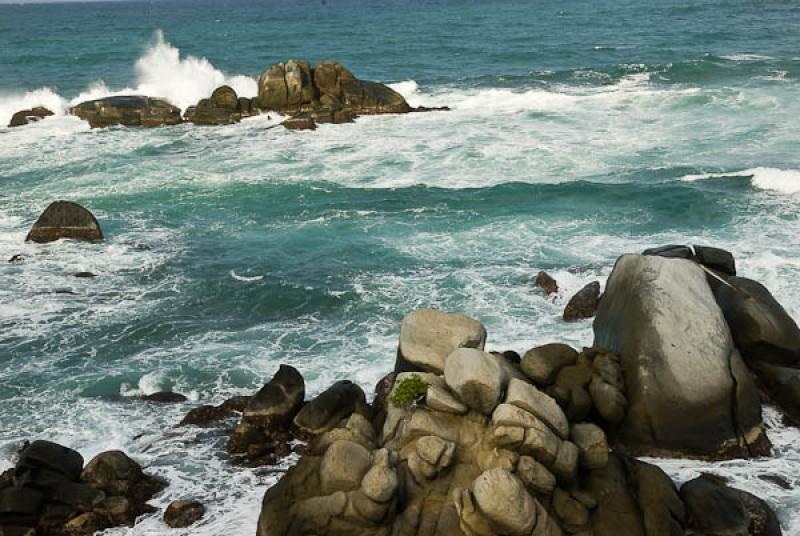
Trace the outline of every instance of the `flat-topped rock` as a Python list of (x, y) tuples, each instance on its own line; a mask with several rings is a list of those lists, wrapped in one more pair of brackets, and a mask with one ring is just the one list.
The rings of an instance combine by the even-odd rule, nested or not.
[(154, 127), (168, 125), (174, 125), (184, 122), (179, 108), (162, 99), (136, 95), (114, 96), (83, 102), (69, 109), (69, 113), (87, 121), (92, 128), (102, 128), (120, 125), (132, 127)]

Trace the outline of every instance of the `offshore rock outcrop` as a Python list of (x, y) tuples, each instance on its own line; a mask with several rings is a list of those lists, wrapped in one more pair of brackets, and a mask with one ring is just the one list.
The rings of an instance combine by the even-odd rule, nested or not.
[(55, 115), (52, 111), (42, 106), (38, 106), (31, 109), (22, 110), (15, 113), (13, 115), (8, 126), (13, 127), (23, 126), (33, 122), (37, 122), (47, 117)]
[(84, 467), (82, 456), (76, 451), (51, 442), (38, 440), (25, 447), (14, 469), (0, 476), (0, 534), (54, 536), (89, 536), (104, 529), (117, 526), (132, 526), (139, 515), (156, 511), (146, 502), (167, 485), (161, 480), (146, 474), (138, 464), (120, 451), (110, 451), (99, 454)]
[(175, 125), (183, 122), (179, 108), (162, 99), (137, 95), (129, 96), (114, 96), (83, 102), (69, 109), (69, 113), (87, 121), (92, 128), (103, 128), (120, 125), (131, 127), (145, 127), (149, 128), (167, 125)]
[(95, 217), (90, 211), (74, 202), (61, 200), (51, 203), (39, 217), (27, 235), (25, 240), (41, 243), (50, 242), (61, 239), (69, 239), (85, 241), (99, 241), (104, 239), (103, 234)]

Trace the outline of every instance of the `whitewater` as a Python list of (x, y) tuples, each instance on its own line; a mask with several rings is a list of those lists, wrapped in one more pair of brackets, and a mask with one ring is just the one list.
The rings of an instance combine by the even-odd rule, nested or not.
[[(344, 3), (337, 15), (318, 5), (304, 7), (319, 17), (317, 32), (307, 32), (296, 7), (244, 5), (240, 9), (176, 2), (173, 16), (156, 4), (64, 6), (49, 16), (61, 45), (33, 45), (11, 27), (28, 24), (22, 9), (0, 13), (8, 45), (0, 60), (0, 182), (0, 472), (14, 464), (14, 450), (21, 439), (45, 438), (78, 449), (87, 459), (104, 450), (121, 448), (171, 484), (153, 503), (162, 510), (172, 500), (194, 496), (209, 507), (206, 517), (186, 535), (253, 534), (263, 493), (281, 473), (231, 465), (225, 450), (226, 427), (174, 427), (190, 408), (254, 392), (286, 361), (303, 372), (311, 396), (339, 379), (354, 379), (368, 393), (394, 363), (400, 318), (411, 309), (432, 306), (465, 312), (488, 326), (487, 350), (525, 350), (546, 342), (591, 345), (592, 323), (566, 324), (559, 319), (568, 298), (590, 280), (605, 282), (618, 255), (668, 243), (716, 245), (734, 252), (740, 272), (765, 284), (795, 319), (800, 319), (800, 248), (796, 237), (800, 215), (799, 59), (776, 28), (799, 17), (788, 5), (763, 8), (770, 20), (758, 26), (747, 6), (731, 7), (730, 23), (741, 35), (713, 40), (696, 27), (718, 17), (712, 6), (667, 3), (654, 9), (655, 24), (683, 47), (668, 51), (642, 32), (646, 22), (628, 10), (597, 25), (584, 6), (483, 6), (439, 6), (415, 29), (400, 6), (364, 9)], [(257, 94), (257, 77), (270, 63), (291, 58), (342, 59), (357, 75), (387, 83), (415, 106), (450, 106), (451, 112), (358, 118), (352, 125), (322, 125), (312, 134), (269, 128), (282, 120), (275, 113), (225, 127), (92, 130), (67, 109), (86, 100), (127, 93), (163, 97), (184, 110), (225, 83), (247, 98)], [(653, 459), (680, 484), (704, 471), (720, 474), (775, 506), (786, 534), (800, 534), (800, 432), (783, 424), (777, 409), (765, 409), (773, 457), (712, 463)], [(40, 212), (54, 199), (72, 199), (93, 210), (108, 238), (103, 244), (28, 244), (23, 239)], [(131, 29), (114, 22), (115, 35), (94, 36), (95, 57), (71, 20), (140, 20), (144, 21)], [(4, 128), (14, 111), (43, 104), (57, 115), (24, 128)], [(168, 534), (158, 514), (144, 517), (133, 529), (111, 529), (106, 534)], [(548, 300), (534, 289), (533, 277), (545, 269), (559, 281), (560, 293)], [(163, 390), (184, 393), (190, 401), (174, 405), (146, 404), (136, 397)], [(453, 41), (432, 42), (430, 25), (452, 27)], [(580, 40), (560, 36), (557, 22), (583, 27)], [(22, 47), (32, 47), (41, 58), (17, 62)], [(497, 36), (498, 46), (484, 51), (485, 33)], [(792, 490), (764, 478), (772, 474), (785, 478)], [(4, 262), (17, 253), (27, 257), (23, 265)], [(81, 270), (98, 274), (93, 280), (71, 277)], [(481, 31), (456, 12), (483, 22)], [(342, 30), (351, 19), (362, 31)]]

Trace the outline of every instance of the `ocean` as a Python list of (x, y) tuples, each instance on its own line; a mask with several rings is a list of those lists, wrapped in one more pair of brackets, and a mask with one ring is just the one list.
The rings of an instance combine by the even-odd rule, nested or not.
[[(800, 319), (800, 128), (800, 4), (789, 1), (709, 0), (441, 1), (251, 1), (169, 0), (165, 1), (0, 5), (0, 126), (20, 109), (43, 104), (58, 114), (32, 126), (0, 130), (0, 471), (12, 465), (15, 446), (23, 439), (50, 439), (77, 449), (88, 459), (102, 450), (121, 448), (171, 482), (154, 503), (163, 508), (173, 499), (196, 497), (208, 506), (208, 514), (192, 535), (253, 534), (264, 490), (278, 478), (275, 472), (231, 466), (225, 452), (225, 428), (174, 428), (190, 407), (256, 391), (285, 362), (304, 373), (309, 396), (346, 377), (368, 390), (393, 366), (401, 317), (417, 307), (462, 311), (484, 322), (489, 333), (487, 349), (519, 351), (550, 342), (591, 345), (591, 322), (564, 323), (560, 316), (569, 297), (589, 281), (605, 281), (617, 256), (668, 243), (717, 245), (734, 252), (740, 273), (764, 283), (795, 319)], [(87, 124), (64, 113), (70, 105), (104, 95), (137, 93), (163, 97), (185, 109), (227, 82), (242, 96), (255, 96), (257, 77), (272, 63), (290, 59), (339, 60), (360, 78), (388, 83), (415, 105), (451, 106), (450, 112), (366, 117), (345, 125), (323, 125), (312, 133), (266, 128), (281, 121), (273, 113), (229, 126), (90, 130)], [(714, 463), (654, 459), (680, 482), (710, 470), (771, 502), (787, 535), (800, 535), (800, 433), (767, 407), (774, 457)], [(25, 244), (25, 235), (44, 207), (56, 199), (73, 200), (94, 211), (108, 240), (102, 243)], [(107, 534), (174, 535), (155, 514), (131, 529), (111, 529)], [(188, 403), (157, 406), (136, 396), (171, 389), (191, 397)], [(533, 285), (539, 269), (556, 277), (562, 292), (548, 300)], [(779, 474), (793, 486), (788, 490), (762, 477)], [(22, 265), (5, 262), (16, 253), (27, 257)], [(93, 279), (74, 278), (77, 271), (93, 271)]]

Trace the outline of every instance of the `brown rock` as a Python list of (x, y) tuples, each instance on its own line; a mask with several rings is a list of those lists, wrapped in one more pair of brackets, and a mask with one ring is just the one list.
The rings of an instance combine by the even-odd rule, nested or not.
[(551, 277), (550, 275), (543, 271), (541, 271), (537, 274), (535, 282), (536, 286), (540, 288), (544, 291), (545, 295), (553, 294), (558, 292), (558, 286), (556, 280)]
[(83, 207), (73, 202), (67, 201), (55, 201), (48, 206), (38, 219), (26, 237), (26, 241), (32, 241), (40, 243), (50, 242), (64, 238), (69, 239), (88, 241), (94, 241), (103, 240), (103, 234), (96, 219), (93, 214)]
[(584, 287), (570, 299), (565, 309), (563, 317), (565, 321), (573, 321), (590, 318), (595, 315), (600, 299), (600, 283), (596, 281), (588, 284)]
[(43, 107), (36, 107), (34, 108), (17, 112), (13, 115), (9, 124), (9, 127), (13, 127), (22, 126), (34, 122), (40, 121), (46, 117), (54, 115), (54, 113), (48, 109)]
[(164, 514), (164, 521), (169, 527), (176, 528), (184, 528), (192, 525), (203, 517), (205, 513), (205, 508), (203, 504), (195, 500), (176, 500), (169, 504)]

